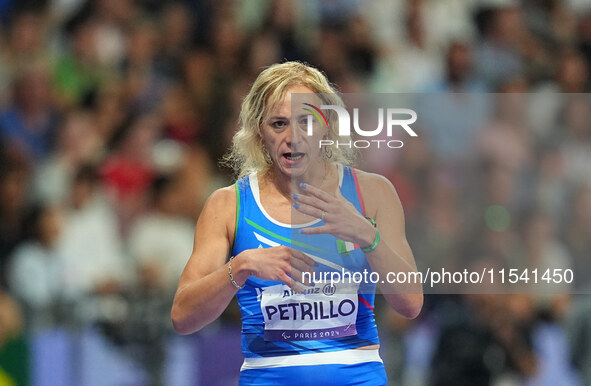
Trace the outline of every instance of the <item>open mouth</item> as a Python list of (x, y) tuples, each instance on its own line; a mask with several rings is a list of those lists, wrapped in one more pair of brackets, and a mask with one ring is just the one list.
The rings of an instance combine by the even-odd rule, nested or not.
[(289, 160), (294, 161), (296, 161), (302, 158), (305, 154), (303, 153), (293, 152), (295, 153), (284, 153), (283, 156)]
[(301, 160), (305, 155), (305, 153), (295, 152), (290, 152), (288, 153), (284, 153), (283, 156), (289, 163), (295, 163)]

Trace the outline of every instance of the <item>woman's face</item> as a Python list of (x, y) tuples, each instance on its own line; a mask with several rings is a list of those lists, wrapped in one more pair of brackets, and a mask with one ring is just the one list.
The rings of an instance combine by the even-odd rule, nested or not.
[[(308, 107), (303, 102), (318, 106), (322, 104), (321, 100), (308, 88), (304, 86), (298, 85), (288, 88), (284, 99), (271, 108), (263, 121), (261, 132), (263, 143), (271, 157), (275, 171), (290, 178), (295, 177), (302, 177), (314, 173), (323, 162), (319, 141), (327, 134), (328, 128), (324, 125), (319, 124), (315, 119), (308, 121), (310, 113), (304, 109)], [(313, 135), (308, 135), (308, 122), (313, 126)], [(296, 96), (292, 94), (301, 94)]]

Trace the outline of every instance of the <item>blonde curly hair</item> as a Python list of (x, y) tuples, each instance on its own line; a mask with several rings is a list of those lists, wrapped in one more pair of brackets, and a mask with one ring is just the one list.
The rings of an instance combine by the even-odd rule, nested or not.
[[(298, 85), (306, 87), (315, 92), (324, 104), (344, 106), (343, 102), (335, 89), (328, 81), (324, 74), (317, 69), (303, 63), (292, 61), (270, 66), (260, 73), (242, 103), (239, 121), (240, 128), (233, 137), (231, 151), (223, 158), (223, 163), (233, 168), (239, 178), (252, 173), (266, 174), (273, 166), (266, 162), (264, 152), (264, 146), (260, 132), (265, 117), (270, 110), (285, 97), (288, 88)], [(354, 161), (356, 154), (354, 148), (338, 148), (332, 145), (326, 153), (331, 154), (329, 161), (350, 164)], [(329, 130), (327, 139), (332, 140), (336, 143), (338, 136), (338, 120), (335, 112), (331, 110), (326, 112)]]

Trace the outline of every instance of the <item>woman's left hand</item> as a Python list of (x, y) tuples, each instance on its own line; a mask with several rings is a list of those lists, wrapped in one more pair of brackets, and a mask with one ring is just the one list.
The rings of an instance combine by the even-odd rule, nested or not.
[(343, 197), (339, 190), (336, 197), (320, 189), (308, 184), (300, 184), (301, 193), (291, 195), (296, 202), (292, 206), (302, 213), (324, 220), (324, 224), (318, 227), (308, 228), (301, 229), (303, 234), (330, 234), (342, 240), (355, 243), (363, 247), (371, 245), (375, 237), (376, 231), (371, 223), (357, 210), (353, 204)]

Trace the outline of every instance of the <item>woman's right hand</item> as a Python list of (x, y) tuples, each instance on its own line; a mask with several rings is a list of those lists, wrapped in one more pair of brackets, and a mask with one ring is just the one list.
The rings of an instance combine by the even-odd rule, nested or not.
[[(232, 263), (232, 269), (239, 285), (243, 285), (250, 276), (253, 276), (264, 280), (279, 281), (283, 282), (295, 291), (299, 293), (303, 291), (302, 286), (298, 283), (304, 283), (303, 273), (307, 271), (311, 275), (314, 270), (314, 267), (318, 265), (312, 258), (302, 252), (286, 246), (278, 246), (274, 247), (249, 249), (242, 252), (235, 257)], [(309, 284), (309, 280), (305, 281)]]

